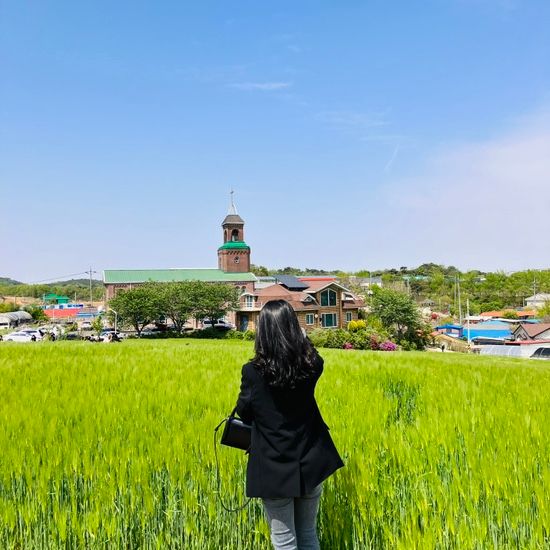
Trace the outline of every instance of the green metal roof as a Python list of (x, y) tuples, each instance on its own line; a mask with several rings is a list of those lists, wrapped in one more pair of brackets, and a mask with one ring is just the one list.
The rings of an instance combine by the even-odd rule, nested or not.
[(220, 246), (218, 250), (227, 249), (249, 249), (249, 246), (243, 241), (229, 241), (224, 244)]
[(220, 282), (245, 282), (256, 281), (255, 275), (249, 272), (241, 273), (227, 273), (218, 269), (203, 269), (182, 268), (178, 269), (157, 269), (135, 270), (104, 270), (103, 280), (105, 284), (118, 284), (143, 283), (151, 281), (156, 282), (191, 281)]

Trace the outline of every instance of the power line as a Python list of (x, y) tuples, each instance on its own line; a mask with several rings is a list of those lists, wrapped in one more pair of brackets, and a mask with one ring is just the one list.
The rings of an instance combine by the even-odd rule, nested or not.
[[(53, 278), (42, 280), (32, 282), (28, 283), (23, 283), (26, 284), (37, 284), (55, 281), (63, 282), (59, 280), (66, 278), (81, 275), (88, 275), (90, 271), (84, 271), (86, 272), (82, 272), (65, 275), (60, 276)], [(95, 270), (94, 273), (98, 273)]]

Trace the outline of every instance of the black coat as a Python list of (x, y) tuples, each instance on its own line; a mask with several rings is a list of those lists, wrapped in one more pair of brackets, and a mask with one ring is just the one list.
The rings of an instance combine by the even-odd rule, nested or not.
[(315, 385), (323, 370), (323, 360), (319, 357), (318, 374), (311, 379), (301, 383), (294, 389), (276, 389), (269, 386), (252, 362), (243, 365), (241, 388), (237, 404), (237, 412), (243, 421), (252, 423), (252, 438), (247, 470), (246, 495), (250, 497), (277, 498), (298, 497), (309, 493), (320, 483), (336, 470), (344, 465), (336, 449), (318, 408), (314, 395)]

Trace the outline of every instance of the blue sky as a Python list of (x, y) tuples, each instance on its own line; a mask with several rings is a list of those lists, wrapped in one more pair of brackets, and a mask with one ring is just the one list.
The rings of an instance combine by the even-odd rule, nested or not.
[(549, 267), (550, 193), (550, 3), (546, 1), (495, 0), (219, 2), (24, 2), (5, 0), (0, 4), (0, 183), (2, 203), (0, 275), (32, 282), (95, 268), (213, 267), (232, 185), (254, 263), (275, 267), (292, 266), (352, 269), (416, 266), (428, 260), (465, 268), (510, 269)]

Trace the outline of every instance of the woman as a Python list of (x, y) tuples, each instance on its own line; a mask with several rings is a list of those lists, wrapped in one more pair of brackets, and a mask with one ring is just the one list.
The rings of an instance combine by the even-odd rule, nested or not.
[(270, 529), (272, 543), (276, 549), (319, 548), (316, 526), (316, 520), (323, 481), (343, 464), (317, 406), (314, 394), (315, 386), (323, 370), (323, 361), (300, 327), (295, 312), (285, 300), (267, 302), (260, 313), (255, 340), (255, 358), (243, 366), (241, 388), (237, 404), (237, 412), (244, 421), (252, 424), (252, 438), (247, 471), (246, 496), (262, 498)]

